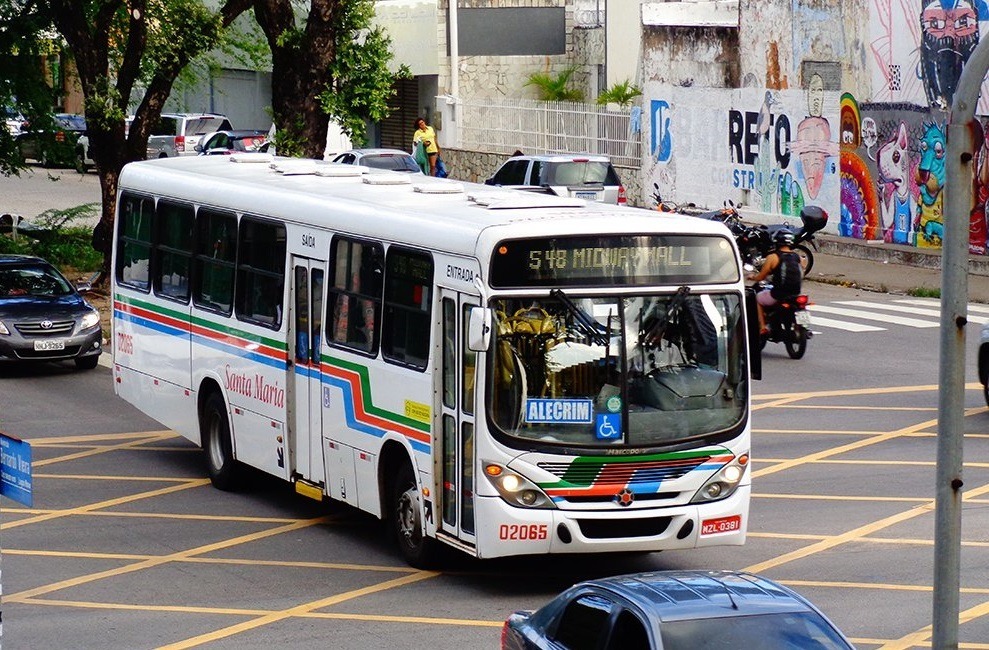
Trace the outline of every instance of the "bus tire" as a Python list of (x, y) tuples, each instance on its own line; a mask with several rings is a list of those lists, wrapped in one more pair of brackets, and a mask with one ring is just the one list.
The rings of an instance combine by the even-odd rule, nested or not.
[(432, 567), (438, 559), (438, 543), (424, 535), (422, 499), (411, 466), (408, 462), (403, 462), (394, 481), (388, 516), (400, 551), (407, 563), (414, 567), (423, 569)]
[(213, 486), (220, 490), (233, 491), (239, 487), (241, 472), (237, 462), (233, 457), (229, 423), (225, 403), (220, 394), (214, 392), (207, 398), (203, 408), (200, 424), (202, 445), (206, 462), (208, 475)]

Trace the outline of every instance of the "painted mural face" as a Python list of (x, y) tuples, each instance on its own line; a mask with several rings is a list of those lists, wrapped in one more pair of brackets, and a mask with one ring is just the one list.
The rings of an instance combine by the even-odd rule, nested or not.
[(796, 140), (791, 143), (791, 149), (797, 154), (801, 164), (807, 188), (807, 193), (811, 199), (817, 198), (824, 181), (826, 169), (826, 162), (829, 157), (837, 154), (837, 144), (830, 141), (831, 132), (829, 122), (823, 117), (808, 117), (801, 121), (798, 126)]
[(924, 4), (920, 19), (922, 34), (920, 48), (920, 67), (929, 105), (945, 110), (950, 106), (963, 66), (977, 45), (979, 40), (977, 12), (971, 0), (932, 0)]
[(866, 146), (871, 158), (871, 151), (876, 145), (878, 141), (878, 132), (877, 125), (874, 119), (870, 117), (867, 117), (862, 120), (861, 129), (862, 143)]
[(810, 79), (808, 86), (808, 105), (809, 115), (813, 117), (819, 117), (823, 115), (824, 101), (824, 83), (822, 77), (815, 72)]

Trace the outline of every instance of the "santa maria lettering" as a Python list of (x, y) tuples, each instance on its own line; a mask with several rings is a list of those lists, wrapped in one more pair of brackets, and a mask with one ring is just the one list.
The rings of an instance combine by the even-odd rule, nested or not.
[(225, 381), (227, 390), (231, 391), (266, 404), (281, 408), (285, 406), (285, 389), (276, 381), (270, 384), (262, 374), (256, 374), (252, 377), (244, 373), (235, 372), (228, 364), (225, 369)]
[(593, 414), (592, 401), (588, 399), (547, 399), (538, 398), (526, 400), (525, 418), (527, 423), (545, 423), (584, 424), (591, 423)]

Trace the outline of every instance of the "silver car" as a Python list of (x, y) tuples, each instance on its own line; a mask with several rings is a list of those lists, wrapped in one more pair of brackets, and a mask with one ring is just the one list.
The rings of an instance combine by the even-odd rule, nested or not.
[(507, 160), (485, 184), (549, 193), (564, 197), (570, 197), (621, 205), (626, 204), (626, 192), (612, 164), (606, 156), (594, 154), (548, 154), (544, 155), (516, 155)]
[(382, 148), (368, 148), (347, 151), (339, 154), (333, 158), (332, 162), (364, 166), (374, 169), (398, 171), (421, 175), (422, 171), (412, 155), (402, 150)]

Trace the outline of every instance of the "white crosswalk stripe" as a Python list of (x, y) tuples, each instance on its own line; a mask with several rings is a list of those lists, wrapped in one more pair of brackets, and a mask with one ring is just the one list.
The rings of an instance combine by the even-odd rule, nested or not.
[[(920, 308), (896, 304), (880, 303), (864, 301), (840, 301), (833, 304), (855, 307), (884, 310), (901, 313), (911, 314), (917, 316), (929, 316), (939, 320), (940, 314), (939, 304), (922, 303), (925, 307), (929, 305), (933, 308)], [(985, 316), (976, 316), (969, 312), (968, 319), (972, 323), (983, 324), (989, 321), (989, 317)], [(971, 312), (975, 311), (970, 304), (968, 311)], [(896, 303), (906, 302), (897, 300)]]
[[(940, 300), (933, 298), (904, 298), (886, 302), (859, 300), (841, 300), (825, 304), (813, 304), (808, 307), (812, 314), (811, 329), (835, 329), (854, 333), (884, 331), (894, 326), (900, 326), (924, 329), (934, 329), (940, 326)], [(971, 323), (978, 325), (989, 323), (989, 305), (970, 303), (967, 308), (968, 318)]]
[(811, 305), (812, 314), (821, 313), (856, 318), (871, 321), (877, 321), (889, 324), (895, 324), (918, 328), (935, 328), (940, 325), (937, 320), (923, 320), (892, 315), (857, 309), (851, 309), (826, 305)]

